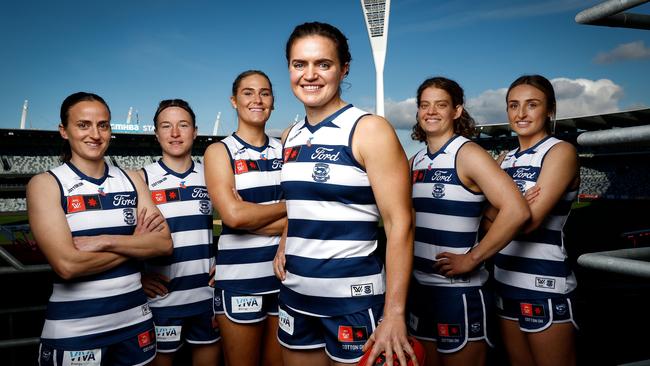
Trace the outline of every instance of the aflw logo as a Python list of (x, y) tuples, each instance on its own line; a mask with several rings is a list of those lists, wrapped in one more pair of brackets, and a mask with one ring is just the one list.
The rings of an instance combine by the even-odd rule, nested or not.
[(369, 284), (365, 284), (351, 285), (351, 293), (353, 297), (362, 296), (369, 296), (374, 294), (373, 285), (372, 283), (367, 283)]

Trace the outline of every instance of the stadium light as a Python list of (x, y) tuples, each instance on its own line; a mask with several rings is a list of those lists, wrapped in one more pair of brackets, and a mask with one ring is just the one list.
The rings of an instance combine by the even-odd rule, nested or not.
[(21, 116), (20, 129), (23, 130), (26, 128), (26, 122), (28, 107), (28, 100), (25, 100), (23, 105), (22, 112)]
[(376, 74), (376, 114), (384, 117), (384, 95), (383, 74), (387, 45), (388, 22), (389, 20), (390, 0), (361, 0), (361, 4), (371, 45)]

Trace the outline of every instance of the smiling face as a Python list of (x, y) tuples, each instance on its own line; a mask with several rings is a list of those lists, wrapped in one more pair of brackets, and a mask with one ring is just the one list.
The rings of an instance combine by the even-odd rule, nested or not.
[(197, 130), (193, 122), (191, 115), (183, 108), (173, 106), (166, 108), (159, 113), (156, 120), (156, 130), (155, 134), (163, 152), (163, 156), (178, 158), (187, 156), (191, 154), (193, 142), (197, 135)]
[(304, 104), (306, 109), (321, 109), (325, 110), (337, 108), (340, 101), (339, 88), (341, 82), (347, 73), (349, 68), (348, 64), (341, 65), (335, 43), (328, 38), (317, 35), (310, 35), (295, 40), (290, 50), (289, 59), (289, 65), (290, 81), (294, 95)]
[(451, 137), (454, 132), (454, 120), (460, 117), (462, 110), (462, 105), (454, 106), (450, 94), (443, 89), (432, 86), (423, 90), (418, 103), (417, 121), (419, 125), (425, 133), (427, 137), (435, 137), (439, 136), (447, 138)]
[(72, 154), (71, 160), (75, 163), (79, 163), (79, 160), (97, 161), (103, 159), (111, 138), (110, 113), (104, 104), (98, 101), (82, 101), (75, 104), (68, 109), (66, 125), (59, 125), (59, 132), (63, 138), (69, 141)]
[(236, 95), (231, 96), (231, 104), (237, 111), (239, 123), (248, 124), (263, 128), (270, 116), (273, 109), (274, 98), (272, 92), (271, 86), (267, 78), (259, 74), (252, 74), (241, 79), (237, 88)]
[(519, 136), (536, 140), (545, 137), (548, 133), (546, 124), (548, 119), (552, 117), (552, 112), (549, 111), (547, 97), (541, 90), (531, 85), (525, 84), (514, 86), (507, 95), (507, 113), (511, 129)]

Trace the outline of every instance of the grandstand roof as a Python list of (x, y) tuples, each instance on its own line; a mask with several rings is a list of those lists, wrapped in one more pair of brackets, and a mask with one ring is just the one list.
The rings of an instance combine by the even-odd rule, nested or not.
[[(0, 129), (0, 155), (28, 155), (37, 156), (60, 155), (63, 141), (58, 131), (31, 130), (11, 129)], [(153, 134), (141, 134), (113, 133), (111, 141), (107, 155), (159, 155), (160, 151), (160, 147)], [(193, 146), (193, 151), (202, 154), (211, 143), (221, 140), (224, 136), (206, 136), (198, 135)]]
[[(601, 130), (616, 128), (630, 127), (650, 124), (650, 108), (636, 110), (587, 116), (558, 119), (556, 123), (555, 133), (579, 132)], [(498, 124), (486, 124), (477, 126), (481, 134), (491, 137), (504, 136), (509, 136), (511, 132), (508, 122)]]

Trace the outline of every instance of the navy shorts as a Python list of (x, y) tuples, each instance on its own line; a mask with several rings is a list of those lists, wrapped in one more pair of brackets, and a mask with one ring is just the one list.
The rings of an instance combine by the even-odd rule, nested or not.
[(184, 341), (191, 344), (209, 344), (217, 342), (220, 338), (219, 328), (213, 328), (212, 319), (214, 315), (212, 311), (207, 311), (197, 315), (178, 318), (173, 317), (169, 318), (157, 316), (154, 309), (153, 316), (156, 331), (157, 345), (157, 351), (161, 353), (169, 353), (177, 351), (183, 344)]
[(93, 349), (66, 350), (54, 348), (42, 343), (39, 345), (39, 365), (42, 366), (109, 366), (135, 366), (144, 365), (152, 361), (156, 354), (156, 341), (154, 329), (150, 329), (126, 340), (109, 346)]
[(549, 298), (533, 299), (509, 299), (501, 297), (497, 295), (496, 300), (497, 313), (502, 318), (517, 321), (521, 330), (527, 332), (539, 332), (544, 330), (554, 323), (562, 323), (571, 322), (577, 330), (578, 328), (574, 318), (574, 306), (570, 296), (565, 296)]
[(490, 340), (494, 327), (492, 315), (493, 311), (493, 302), (489, 294), (484, 292), (481, 288), (473, 287), (464, 288), (460, 287), (443, 287), (425, 286), (414, 280), (409, 293), (409, 312), (407, 320), (410, 333), (416, 338), (427, 341), (436, 342), (437, 352), (446, 353), (452, 353), (460, 350), (470, 341), (476, 341), (485, 340), (488, 345), (492, 346)]
[(253, 295), (249, 294), (242, 294), (215, 288), (213, 305), (215, 314), (225, 314), (228, 319), (236, 323), (255, 323), (265, 320), (269, 315), (274, 316), (278, 316), (278, 292), (266, 294)]
[(292, 350), (307, 350), (323, 348), (329, 357), (336, 362), (353, 363), (358, 362), (363, 355), (362, 348), (377, 326), (383, 312), (383, 304), (379, 304), (372, 307), (352, 314), (330, 317), (320, 317), (299, 312), (281, 303), (279, 311), (279, 321), (278, 338), (280, 343), (285, 347)]

